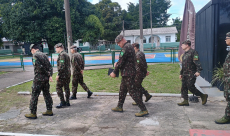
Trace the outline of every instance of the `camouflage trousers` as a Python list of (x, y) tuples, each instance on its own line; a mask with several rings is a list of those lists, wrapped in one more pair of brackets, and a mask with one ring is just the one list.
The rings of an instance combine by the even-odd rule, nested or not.
[(77, 74), (79, 75), (73, 76), (72, 81), (72, 93), (75, 97), (77, 93), (78, 83), (79, 83), (85, 91), (88, 91), (89, 90), (85, 83), (84, 83), (83, 79), (83, 75), (81, 74)]
[(41, 90), (42, 90), (44, 98), (46, 105), (47, 110), (52, 110), (53, 101), (51, 96), (50, 93), (49, 89), (50, 89), (49, 81), (45, 82), (34, 81), (32, 87), (32, 93), (30, 103), (30, 107), (31, 113), (36, 114), (37, 108), (38, 98), (41, 92)]
[(183, 75), (182, 80), (181, 96), (183, 98), (185, 99), (183, 100), (188, 100), (188, 90), (192, 93), (196, 95), (196, 96), (200, 96), (203, 94), (195, 87), (196, 77), (190, 77), (186, 75)]
[(230, 83), (229, 82), (225, 82), (224, 85), (224, 97), (225, 97), (227, 102), (227, 106), (225, 110), (225, 115), (230, 118)]
[(140, 98), (141, 96), (141, 101), (142, 99), (143, 93), (146, 97), (150, 95), (146, 89), (145, 91), (145, 89), (142, 85), (142, 83), (144, 79), (144, 78), (137, 76), (135, 78), (135, 84), (137, 88), (141, 93)]
[(128, 91), (129, 93), (132, 98), (137, 104), (139, 108), (143, 111), (147, 110), (145, 106), (140, 97), (140, 96), (142, 93), (136, 88), (135, 83), (135, 77), (122, 77), (122, 78), (120, 86), (119, 96), (118, 107), (124, 108), (123, 107), (123, 105)]
[[(70, 78), (68, 78), (62, 79), (64, 78), (61, 79), (59, 78), (56, 85), (56, 89), (57, 93), (60, 98), (60, 101), (63, 102), (69, 102), (70, 92), (69, 86), (70, 80)], [(62, 88), (64, 87), (65, 93), (66, 101), (65, 101)]]

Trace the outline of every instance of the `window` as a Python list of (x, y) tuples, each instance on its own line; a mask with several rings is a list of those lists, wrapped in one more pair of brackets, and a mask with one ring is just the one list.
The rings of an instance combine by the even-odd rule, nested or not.
[(131, 40), (127, 40), (128, 43), (131, 43)]
[(146, 43), (146, 39), (147, 38), (143, 37), (143, 43)]
[(10, 49), (10, 47), (9, 46), (5, 46), (5, 49)]
[(166, 36), (166, 42), (171, 42), (171, 36)]

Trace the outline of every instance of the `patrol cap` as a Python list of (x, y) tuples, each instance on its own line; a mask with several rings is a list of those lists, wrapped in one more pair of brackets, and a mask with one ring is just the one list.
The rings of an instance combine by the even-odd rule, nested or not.
[(35, 45), (35, 44), (31, 44), (30, 47), (30, 51)]
[(56, 48), (62, 47), (63, 49), (63, 44), (61, 43), (59, 43), (55, 45), (55, 49)]
[(226, 32), (226, 37), (230, 37), (230, 32), (228, 32), (227, 34)]
[(73, 45), (69, 48), (72, 49), (77, 49), (77, 46)]
[(115, 40), (116, 43), (120, 42), (124, 37), (122, 36), (124, 35), (118, 35)]
[(138, 48), (139, 50), (139, 44), (137, 43), (133, 43), (132, 46)]
[(190, 40), (186, 40), (181, 44), (185, 44), (191, 46), (191, 41)]

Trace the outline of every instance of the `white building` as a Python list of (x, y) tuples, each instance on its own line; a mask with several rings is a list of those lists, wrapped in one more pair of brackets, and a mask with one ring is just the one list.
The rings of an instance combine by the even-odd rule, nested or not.
[[(158, 48), (160, 45), (160, 43), (165, 43), (176, 42), (177, 38), (176, 34), (178, 33), (176, 27), (163, 27), (161, 28), (152, 28), (152, 39), (151, 37), (151, 29), (143, 29), (143, 43), (151, 43), (151, 40), (153, 40), (153, 44), (154, 42)], [(140, 31), (139, 29), (137, 30), (125, 30), (124, 32), (124, 36), (127, 41), (132, 44), (133, 43), (140, 43)], [(123, 35), (123, 31), (122, 30), (120, 34)]]

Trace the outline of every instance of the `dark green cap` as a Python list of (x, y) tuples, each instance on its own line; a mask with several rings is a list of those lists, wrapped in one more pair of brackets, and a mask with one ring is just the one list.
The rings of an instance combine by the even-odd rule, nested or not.
[(35, 44), (31, 44), (30, 47), (30, 51), (35, 45)]
[(226, 37), (230, 37), (230, 33), (229, 31), (226, 35)]
[(62, 47), (63, 49), (63, 44), (61, 43), (59, 43), (55, 45), (55, 49), (56, 48)]

